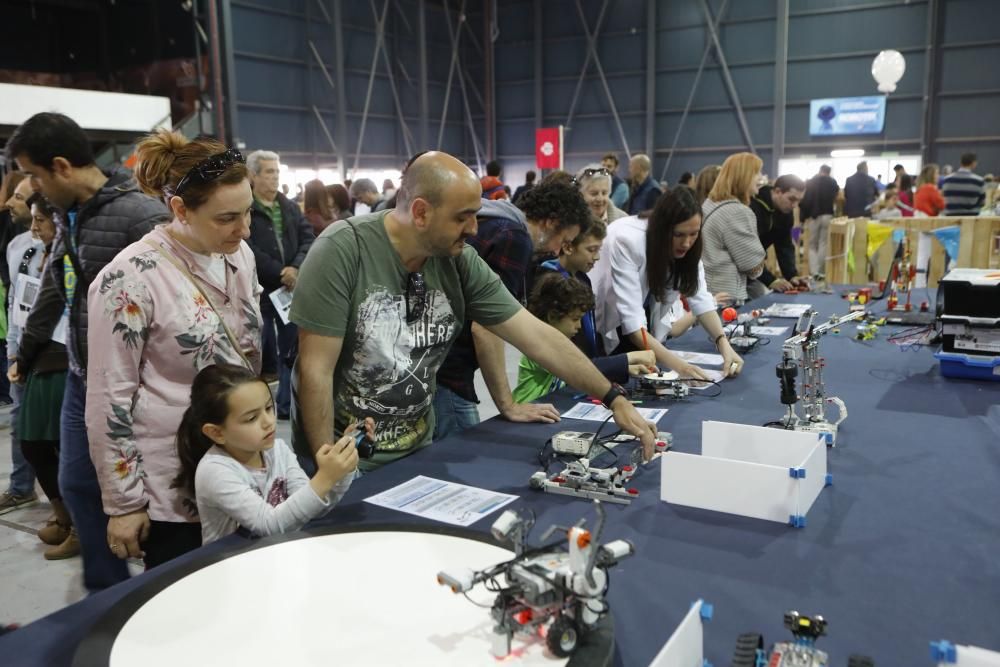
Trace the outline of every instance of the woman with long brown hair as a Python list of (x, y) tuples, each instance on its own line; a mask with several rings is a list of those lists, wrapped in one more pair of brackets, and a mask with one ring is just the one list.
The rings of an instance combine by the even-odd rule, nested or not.
[(727, 158), (711, 191), (702, 205), (704, 247), (702, 256), (708, 288), (713, 293), (727, 292), (739, 305), (747, 300), (747, 280), (758, 277), (762, 273), (766, 253), (758, 237), (755, 215), (749, 206), (750, 198), (757, 193), (761, 175), (762, 159), (750, 153), (738, 153)]

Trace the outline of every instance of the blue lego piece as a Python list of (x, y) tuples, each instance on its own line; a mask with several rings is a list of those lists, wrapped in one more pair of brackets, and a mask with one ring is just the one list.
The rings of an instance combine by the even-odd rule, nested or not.
[(945, 639), (938, 641), (931, 641), (930, 646), (931, 658), (938, 663), (949, 663), (953, 664), (957, 662), (957, 651), (955, 645)]
[(828, 446), (832, 446), (834, 442), (834, 438), (833, 433), (827, 433), (823, 434), (825, 438), (825, 441)]
[(582, 392), (584, 393), (578, 393), (573, 395), (572, 398), (574, 400), (579, 400), (586, 397), (587, 396), (586, 392)]
[(707, 660), (708, 659), (703, 659), (703, 667), (713, 667), (712, 663)]
[(789, 468), (789, 474), (791, 478), (800, 479), (806, 478), (806, 468), (793, 468)]
[(806, 517), (803, 515), (790, 515), (789, 525), (796, 528), (804, 528), (806, 525)]
[(702, 620), (706, 622), (712, 620), (714, 612), (714, 606), (711, 604), (703, 602), (700, 612), (700, 616)]
[(825, 486), (831, 486), (833, 483), (833, 477), (831, 473), (828, 473), (825, 478)]

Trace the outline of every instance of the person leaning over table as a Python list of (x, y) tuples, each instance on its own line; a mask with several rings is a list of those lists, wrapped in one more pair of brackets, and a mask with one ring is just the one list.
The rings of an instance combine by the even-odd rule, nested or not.
[(652, 454), (656, 426), (645, 422), (618, 388), (606, 380), (570, 340), (526, 311), (510, 294), (500, 280), (465, 240), (477, 233), (477, 213), (482, 205), (480, 183), (471, 170), (451, 155), (432, 151), (415, 158), (404, 171), (396, 208), (335, 223), (319, 236), (303, 265), (290, 317), (300, 328), (300, 349), (293, 382), (292, 440), (307, 473), (314, 469), (313, 452), (354, 421), (364, 421), (377, 446), (373, 458), (361, 462), (362, 471), (371, 471), (429, 445), (434, 428), (433, 403), (436, 373), (466, 319), (474, 320), (573, 385), (605, 400), (621, 429), (640, 437), (647, 457)]
[(686, 377), (704, 379), (708, 377), (702, 369), (685, 361), (664, 346), (673, 322), (673, 305), (682, 298), (686, 299), (692, 312), (724, 357), (723, 370), (727, 376), (739, 374), (744, 361), (733, 349), (724, 333), (714, 298), (707, 288), (701, 258), (701, 209), (693, 192), (688, 187), (677, 187), (660, 198), (648, 219), (637, 216), (623, 218), (610, 227), (599, 259), (589, 274), (595, 295), (597, 331), (604, 336), (605, 349), (618, 353), (644, 349), (647, 345), (654, 351), (657, 362)]
[(208, 137), (189, 140), (179, 134), (161, 129), (138, 143), (136, 178), (143, 191), (167, 201), (174, 217), (119, 253), (92, 284), (88, 296), (90, 337), (101, 344), (89, 346), (86, 420), (91, 452), (101, 489), (105, 512), (110, 516), (106, 535), (112, 552), (120, 558), (143, 557), (148, 569), (201, 546), (202, 537), (195, 499), (172, 483), (181, 469), (176, 442), (177, 428), (189, 404), (192, 383), (202, 367), (221, 363), (238, 364), (259, 374), (261, 365), (261, 315), (258, 299), (262, 289), (257, 278), (253, 253), (247, 242), (253, 198), (243, 155)]

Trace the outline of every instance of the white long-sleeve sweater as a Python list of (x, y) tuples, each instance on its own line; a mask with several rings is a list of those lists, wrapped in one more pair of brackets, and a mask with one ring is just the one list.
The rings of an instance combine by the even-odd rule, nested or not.
[(199, 462), (195, 477), (196, 496), (204, 545), (235, 532), (241, 527), (258, 536), (264, 536), (297, 530), (309, 521), (325, 513), (338, 503), (350, 486), (353, 476), (349, 474), (336, 484), (326, 498), (320, 498), (309, 484), (309, 479), (299, 465), (293, 452), (283, 440), (276, 439), (273, 448), (262, 452), (265, 466), (260, 470), (249, 468), (233, 458), (220, 447), (212, 447)]

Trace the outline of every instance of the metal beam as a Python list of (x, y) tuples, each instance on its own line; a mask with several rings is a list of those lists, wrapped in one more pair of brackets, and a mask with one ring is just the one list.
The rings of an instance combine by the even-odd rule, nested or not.
[[(472, 116), (467, 94), (464, 77), (458, 76), (460, 91), (462, 96), (467, 125), (475, 154), (478, 172), (483, 174), (483, 166), (482, 151)], [(453, 49), (453, 56), (457, 58), (459, 42), (459, 37), (458, 33), (462, 23), (465, 23), (464, 15), (460, 11), (459, 21), (459, 25), (457, 29), (453, 29), (450, 19), (446, 20), (446, 24)], [(446, 19), (450, 16), (447, 9), (447, 5), (445, 4)], [(463, 0), (462, 5), (464, 11), (464, 0)]]
[[(436, 149), (441, 150), (442, 146), (444, 129), (449, 105), (453, 79), (458, 60), (459, 50), (459, 45), (461, 38), (461, 31), (458, 38), (451, 41), (452, 50), (452, 54), (445, 91)], [(450, 26), (451, 24), (451, 15), (447, 5), (447, 0), (443, 0), (443, 9), (445, 16), (445, 20), (449, 27), (449, 34), (451, 34)], [(465, 0), (461, 0), (459, 11), (459, 22), (463, 21), (462, 16), (464, 12)]]
[(336, 90), (337, 87), (333, 80), (316, 47), (313, 41), (310, 39), (308, 43), (309, 48), (314, 56), (317, 63), (324, 77), (332, 90)]
[[(326, 137), (334, 153), (339, 156), (341, 153), (328, 127), (322, 117), (320, 110), (315, 105), (311, 107), (314, 115), (323, 133)], [(315, 145), (313, 148), (314, 162), (315, 160)], [(315, 163), (313, 168), (316, 168)]]
[[(588, 72), (592, 51), (588, 48), (586, 51), (584, 60), (570, 104), (565, 124), (566, 128), (571, 128), (572, 121), (576, 108), (584, 80)], [(594, 29), (595, 38), (599, 35), (608, 5), (608, 0), (603, 0), (602, 4)]]
[(779, 176), (779, 160), (784, 152), (785, 130), (785, 109), (787, 93), (787, 66), (789, 11), (789, 0), (776, 0), (776, 37), (774, 83), (774, 103), (772, 133), (772, 149), (771, 172), (773, 177)]
[(930, 0), (927, 9), (927, 30), (926, 41), (927, 45), (923, 94), (923, 108), (921, 132), (921, 155), (924, 162), (933, 162), (935, 155), (933, 136), (937, 112), (937, 90), (940, 86), (939, 75), (940, 67), (943, 18), (939, 0)]
[(429, 148), (429, 105), (428, 82), (428, 69), (426, 9), (426, 0), (418, 0), (417, 10), (418, 14), (418, 27), (417, 32), (419, 56), (419, 102), (420, 114), (419, 137), (419, 149), (423, 151)]
[[(344, 44), (342, 26), (342, 0), (333, 0), (333, 17), (332, 25), (334, 33), (334, 73), (336, 86), (337, 110), (337, 135), (339, 145), (347, 151), (347, 106), (344, 69)], [(340, 182), (346, 179), (346, 168), (347, 158), (345, 153), (340, 153), (338, 157), (338, 170)], [(360, 153), (360, 141), (355, 146), (355, 153)]]
[(219, 140), (225, 143), (227, 126), (223, 100), (224, 96), (221, 50), (221, 36), (219, 24), (218, 5), (216, 0), (207, 0), (208, 18), (209, 27), (208, 32), (210, 39), (209, 45), (212, 77), (212, 91), (213, 113), (215, 121), (214, 133)]
[[(398, 91), (393, 72), (384, 35), (385, 31), (386, 16), (384, 14), (380, 28), (382, 35), (382, 47), (381, 51), (385, 67), (389, 77), (390, 88), (401, 128), (407, 156), (413, 155), (413, 137), (409, 127), (403, 119), (403, 112)], [(370, 0), (370, 4), (373, 14), (377, 18), (377, 9), (375, 4), (375, 0)]]
[[(631, 160), (631, 154), (621, 121), (612, 93), (606, 79), (602, 65), (596, 50), (597, 33), (591, 34), (583, 11), (581, 0), (576, 0), (576, 7), (585, 35), (588, 40), (588, 48), (591, 53), (593, 61), (595, 65), (615, 123), (627, 158)], [(605, 0), (605, 7), (608, 1)]]
[(495, 156), (495, 140), (496, 124), (494, 98), (495, 100), (494, 43), (497, 33), (495, 25), (496, 0), (484, 0), (483, 5), (484, 55), (484, 102), (483, 109), (486, 117), (484, 121), (485, 137), (485, 156), (492, 160)]
[[(660, 180), (664, 180), (674, 155), (677, 150), (677, 145), (687, 117), (692, 107), (693, 101), (698, 89), (699, 84), (709, 56), (713, 47), (710, 40), (704, 48), (701, 60), (689, 93), (686, 103), (676, 130), (661, 173)], [(716, 27), (721, 23), (728, 7), (729, 0), (723, 0), (715, 23)]]
[(207, 44), (207, 36), (201, 26), (199, 16), (199, 5), (198, 0), (192, 0), (190, 8), (194, 33), (196, 90), (197, 92), (197, 100), (198, 106), (196, 110), (198, 121), (198, 130), (200, 135), (204, 135), (206, 130), (204, 122), (203, 107), (204, 109), (204, 99), (202, 94), (203, 84), (202, 54), (201, 49), (203, 38)]
[(746, 119), (743, 111), (741, 102), (730, 72), (719, 38), (717, 29), (707, 0), (701, 0), (701, 4), (705, 17), (711, 40), (715, 47), (716, 57), (720, 65), (723, 78), (736, 112), (738, 121), (745, 140), (751, 153), (756, 152)]
[[(322, 61), (312, 41), (311, 31), (312, 21), (312, 15), (311, 4), (307, 3), (306, 8), (305, 34), (307, 43), (313, 51), (313, 53), (324, 72), (326, 74)], [(313, 82), (313, 64), (310, 60), (307, 65), (306, 94), (309, 103), (316, 112), (316, 97)], [(315, 124), (309, 123), (308, 128), (309, 137), (308, 139), (312, 154), (312, 169), (318, 169), (318, 165), (316, 128)], [(333, 85), (331, 80), (329, 85)], [(319, 119), (321, 123), (323, 119)]]
[(534, 109), (535, 127), (540, 128), (543, 123), (543, 83), (544, 79), (543, 66), (543, 9), (542, 0), (533, 0), (533, 17), (534, 21), (533, 38), (534, 62), (533, 77), (534, 99)]
[(646, 41), (646, 103), (645, 126), (645, 153), (652, 160), (654, 148), (656, 89), (656, 77), (655, 73), (656, 65), (656, 10), (657, 0), (647, 0)]
[(236, 74), (233, 51), (234, 47), (232, 27), (232, 11), (230, 0), (221, 0), (221, 7), (220, 18), (225, 50), (225, 61), (226, 101), (224, 108), (226, 114), (228, 131), (226, 143), (238, 146), (241, 142), (238, 137), (238, 122), (236, 104), (237, 97)]

